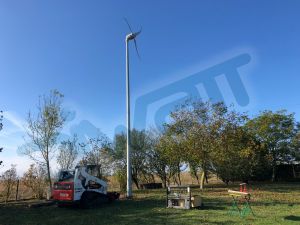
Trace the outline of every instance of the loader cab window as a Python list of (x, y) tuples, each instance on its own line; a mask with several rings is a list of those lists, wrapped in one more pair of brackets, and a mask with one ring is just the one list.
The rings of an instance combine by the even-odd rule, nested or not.
[(89, 175), (94, 176), (98, 178), (101, 178), (101, 167), (96, 165), (90, 165), (87, 167), (87, 171), (86, 171)]
[(90, 181), (92, 180), (88, 181), (88, 189), (99, 189), (103, 186), (101, 184), (97, 183), (94, 181)]
[(66, 182), (71, 181), (73, 181), (74, 177), (74, 173), (76, 172), (72, 171), (60, 171), (58, 175), (58, 181), (62, 182), (62, 181)]

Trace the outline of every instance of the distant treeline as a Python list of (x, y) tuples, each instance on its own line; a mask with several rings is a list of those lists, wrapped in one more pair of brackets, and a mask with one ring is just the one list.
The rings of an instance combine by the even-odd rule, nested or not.
[[(226, 183), (232, 181), (267, 180), (277, 181), (278, 166), (283, 164), (294, 165), (299, 158), (300, 135), (299, 125), (295, 120), (294, 115), (284, 110), (275, 112), (269, 111), (264, 111), (254, 118), (250, 118), (247, 113), (239, 113), (232, 107), (228, 107), (223, 103), (215, 103), (190, 100), (179, 106), (171, 113), (169, 122), (163, 125), (161, 130), (144, 131), (132, 130), (132, 178), (137, 187), (142, 182), (152, 182), (154, 174), (159, 177), (164, 185), (174, 182), (181, 185), (180, 175), (183, 170), (188, 170), (198, 181), (202, 188), (207, 175), (213, 173)], [(125, 151), (126, 137), (124, 133), (116, 135), (110, 151), (115, 167), (114, 171), (120, 176), (120, 181), (125, 180)], [(295, 177), (297, 173), (292, 173)]]
[[(132, 180), (138, 189), (142, 183), (155, 183), (155, 177), (160, 179), (164, 186), (172, 183), (181, 184), (181, 171), (188, 171), (198, 182), (201, 189), (210, 174), (214, 174), (226, 183), (233, 181), (266, 180), (276, 181), (278, 174), (277, 169), (279, 165), (291, 165), (292, 170), (300, 157), (300, 127), (293, 114), (285, 110), (275, 111), (263, 111), (255, 117), (251, 117), (246, 113), (237, 112), (232, 106), (228, 107), (222, 102), (217, 103), (205, 102), (198, 100), (190, 100), (178, 106), (171, 112), (167, 123), (163, 124), (159, 129), (145, 130), (132, 129), (131, 134), (131, 142)], [(24, 175), (28, 186), (37, 191), (38, 196), (43, 195), (40, 187), (44, 187), (46, 182), (51, 190), (51, 158), (56, 158), (57, 162), (61, 169), (69, 169), (74, 168), (75, 164), (93, 164), (100, 165), (99, 176), (104, 179), (110, 175), (116, 176), (122, 190), (126, 190), (126, 133), (117, 133), (112, 141), (103, 134), (90, 138), (85, 143), (79, 143), (76, 134), (71, 138), (58, 143), (58, 137), (68, 115), (62, 109), (63, 94), (54, 89), (49, 95), (40, 98), (36, 114), (28, 113), (27, 142), (22, 148), (22, 152), (35, 162)], [(37, 183), (30, 182), (34, 177), (38, 177)], [(296, 177), (297, 173), (293, 171), (289, 173)], [(1, 177), (9, 177), (7, 173)]]

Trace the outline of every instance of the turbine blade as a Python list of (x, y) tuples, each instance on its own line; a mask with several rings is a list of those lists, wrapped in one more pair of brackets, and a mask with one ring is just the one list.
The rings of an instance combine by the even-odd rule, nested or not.
[(142, 26), (141, 29), (137, 32), (133, 35), (135, 35), (134, 42), (137, 54), (139, 58), (140, 59), (141, 59), (138, 49), (137, 45), (136, 38), (141, 32), (142, 30)]
[(127, 19), (127, 18), (124, 17), (124, 19), (128, 26), (130, 31), (131, 31), (132, 34), (133, 32), (129, 23)]
[(138, 32), (139, 35), (142, 31), (142, 26)]
[(139, 58), (140, 59), (141, 59), (138, 49), (136, 39), (134, 39), (134, 43), (137, 54)]
[(141, 29), (137, 32), (134, 33), (135, 37), (139, 35), (142, 31), (142, 26)]

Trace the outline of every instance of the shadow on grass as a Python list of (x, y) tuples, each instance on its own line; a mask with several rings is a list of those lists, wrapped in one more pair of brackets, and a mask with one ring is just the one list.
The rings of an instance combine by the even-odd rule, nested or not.
[(205, 205), (198, 210), (203, 210), (201, 209), (206, 210), (223, 210), (227, 209), (223, 206), (209, 205)]
[(300, 216), (297, 216), (292, 215), (284, 217), (285, 220), (298, 221), (300, 221)]
[(284, 193), (288, 193), (292, 191), (298, 191), (300, 186), (300, 183), (298, 182), (277, 182), (273, 183), (258, 183), (254, 185), (255, 188), (259, 188), (261, 190), (269, 192)]

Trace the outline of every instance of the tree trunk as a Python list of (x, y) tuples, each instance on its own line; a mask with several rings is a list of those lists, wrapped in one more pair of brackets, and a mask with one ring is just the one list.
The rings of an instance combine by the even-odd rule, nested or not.
[(195, 171), (191, 172), (191, 175), (195, 177), (197, 181), (197, 184), (200, 185), (199, 177), (197, 173), (197, 170), (193, 170)]
[(49, 160), (48, 158), (46, 163), (47, 169), (47, 174), (48, 178), (49, 186), (50, 193), (52, 193), (52, 184), (50, 170)]
[(176, 175), (174, 175), (172, 179), (173, 179), (173, 184), (175, 185), (179, 185), (179, 183), (178, 183)]
[(5, 201), (5, 205), (8, 201), (10, 196), (10, 188), (11, 190), (10, 184), (9, 184), (7, 189)]
[(199, 175), (198, 177), (197, 173), (195, 176), (197, 181), (197, 184), (200, 185)]
[(167, 183), (165, 178), (162, 179), (163, 187), (164, 188), (168, 187), (167, 186)]
[(162, 180), (163, 188), (165, 188), (167, 187), (167, 179), (166, 175), (162, 175), (161, 177), (160, 175), (161, 182)]
[(180, 186), (181, 184), (181, 180), (180, 171), (178, 174), (178, 180)]
[(293, 177), (295, 180), (296, 176), (296, 173), (294, 164), (292, 164)]
[(275, 182), (276, 178), (276, 164), (274, 165), (273, 163), (272, 170), (272, 182)]
[(169, 175), (167, 178), (166, 176), (166, 182), (167, 186), (170, 186), (170, 181), (171, 183)]
[(205, 179), (207, 185), (208, 183), (208, 175), (209, 174), (205, 173)]
[(15, 199), (17, 202), (18, 198), (19, 186), (19, 178), (17, 181), (16, 191), (16, 195)]
[(200, 182), (200, 189), (203, 190), (204, 188), (205, 175), (205, 171), (203, 170), (201, 175)]
[(139, 188), (140, 190), (139, 184), (136, 178), (134, 176), (132, 179), (138, 190)]

